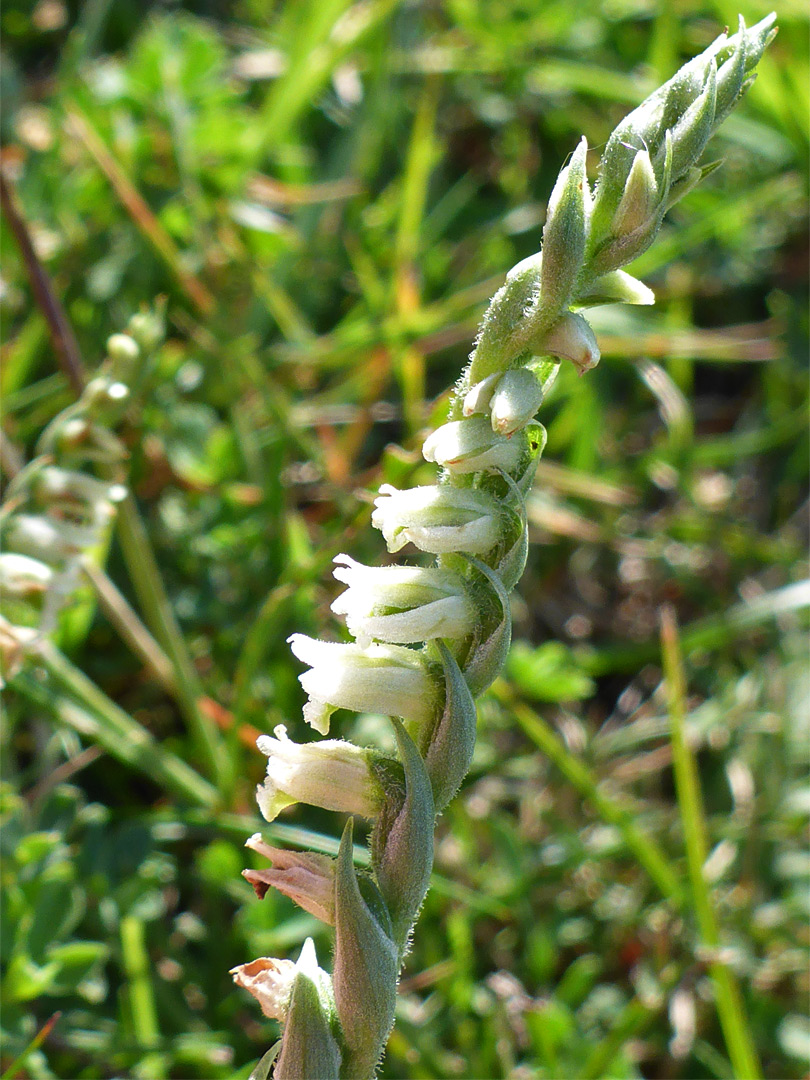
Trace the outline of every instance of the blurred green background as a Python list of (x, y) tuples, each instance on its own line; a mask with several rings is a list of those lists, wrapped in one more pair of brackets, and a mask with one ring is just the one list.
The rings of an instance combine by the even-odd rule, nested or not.
[[(6, 691), (2, 796), (3, 1068), (20, 1077), (245, 1078), (276, 1035), (227, 970), (259, 955), (294, 956), (309, 933), (326, 958), (330, 939), (318, 922), (272, 892), (260, 903), (242, 877), (244, 838), (261, 827), (252, 794), (265, 765), (252, 740), (282, 721), (302, 740), (301, 693), (285, 639), (292, 631), (344, 633), (327, 608), (338, 588), (327, 573), (337, 551), (379, 562), (383, 544), (370, 527), (370, 494), (381, 484), (430, 482), (417, 450), (427, 425), (439, 421), (487, 300), (512, 264), (537, 250), (552, 181), (583, 132), (595, 151), (624, 113), (742, 13), (751, 24), (770, 9), (757, 3), (615, 0), (592, 6), (560, 0), (285, 0), (165, 4), (119, 0), (6, 0), (2, 12), (2, 165), (90, 370), (103, 358), (104, 341), (144, 304), (165, 296), (168, 333), (125, 424), (130, 479), (146, 529), (133, 555), (113, 544), (106, 572), (168, 652), (181, 687), (172, 695), (123, 641), (118, 622), (98, 611), (86, 640), (67, 641), (68, 658), (100, 687), (99, 725), (110, 702), (207, 778), (204, 738), (216, 742), (218, 799), (182, 797), (169, 781), (75, 720), (76, 688), (37, 668), (24, 673)], [(533, 545), (515, 600), (515, 646), (505, 675), (480, 703), (480, 741), (469, 780), (438, 825), (435, 878), (402, 979), (397, 1025), (380, 1075), (387, 1078), (733, 1077), (735, 1052), (718, 1020), (718, 993), (753, 1040), (768, 1078), (807, 1075), (810, 887), (808, 754), (807, 577), (807, 7), (786, 1), (756, 84), (707, 151), (724, 165), (672, 212), (656, 244), (632, 269), (656, 290), (656, 308), (601, 308), (593, 315), (604, 359), (585, 379), (565, 369), (542, 413), (550, 439), (528, 507)], [(3, 223), (2, 385), (7, 468), (26, 460), (45, 424), (72, 401), (13, 238)], [(342, 824), (331, 814), (298, 807), (264, 830), (266, 838), (329, 849)], [(667, 602), (678, 612), (687, 688), (683, 702), (662, 673), (658, 613)], [(696, 827), (708, 835), (703, 892), (689, 884), (685, 842)], [(152, 552), (180, 633), (144, 598)], [(343, 716), (338, 733), (372, 743), (385, 731), (380, 718)], [(703, 796), (701, 809), (673, 772), (695, 762)]]

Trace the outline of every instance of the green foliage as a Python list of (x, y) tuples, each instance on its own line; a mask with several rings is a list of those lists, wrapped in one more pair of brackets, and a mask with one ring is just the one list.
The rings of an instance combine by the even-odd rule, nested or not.
[[(114, 542), (107, 572), (170, 661), (166, 684), (123, 634), (122, 609), (98, 613), (86, 639), (55, 667), (47, 657), (6, 692), (2, 804), (3, 1070), (27, 1049), (51, 1016), (62, 1015), (17, 1071), (20, 1077), (248, 1077), (276, 1029), (231, 982), (227, 969), (253, 955), (296, 955), (320, 924), (271, 891), (260, 903), (237, 872), (254, 858), (241, 845), (258, 826), (252, 794), (264, 766), (252, 738), (285, 722), (302, 738), (301, 695), (284, 639), (322, 626), (335, 592), (323, 583), (338, 550), (371, 563), (379, 551), (354, 491), (429, 481), (432, 470), (417, 460), (418, 430), (446, 418), (448, 399), (433, 400), (462, 368), (483, 307), (507, 268), (538, 249), (548, 191), (581, 132), (598, 148), (621, 116), (737, 15), (721, 4), (446, 3), (186, 3), (182, 11), (104, 0), (68, 6), (9, 2), (3, 6), (3, 156), (40, 256), (89, 363), (142, 304), (166, 296), (168, 329), (137, 410), (126, 417), (127, 471), (180, 635), (144, 601), (143, 563)], [(472, 772), (439, 827), (433, 883), (403, 980), (383, 1077), (726, 1077), (731, 1071), (687, 882), (683, 816), (674, 787), (657, 626), (661, 603), (676, 604), (688, 678), (684, 732), (696, 760), (709, 845), (707, 888), (766, 1077), (798, 1077), (806, 1073), (807, 751), (803, 502), (808, 484), (805, 278), (807, 13), (787, 5), (755, 86), (712, 143), (724, 165), (673, 209), (656, 242), (630, 269), (656, 291), (657, 308), (591, 308), (603, 362), (585, 380), (564, 369), (543, 407), (552, 451), (529, 497), (530, 561), (514, 602), (515, 642), (506, 675), (485, 698)], [(73, 400), (4, 221), (3, 470), (30, 456), (45, 426)], [(294, 811), (263, 830), (267, 839), (336, 854), (325, 814)], [(338, 734), (391, 748), (390, 726), (367, 715)], [(216, 779), (193, 716), (218, 725)], [(766, 12), (743, 4), (749, 25)], [(102, 689), (93, 698), (77, 667)], [(144, 202), (127, 201), (125, 179)]]

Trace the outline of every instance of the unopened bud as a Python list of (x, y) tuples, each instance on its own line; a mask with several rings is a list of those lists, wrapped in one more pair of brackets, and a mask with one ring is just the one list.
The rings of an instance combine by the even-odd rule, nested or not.
[(621, 200), (614, 216), (611, 231), (617, 237), (631, 234), (649, 222), (655, 215), (658, 203), (658, 188), (648, 150), (644, 149), (637, 153), (628, 177)]
[(655, 296), (652, 290), (643, 283), (625, 271), (616, 270), (602, 276), (591, 282), (582, 293), (577, 296), (577, 303), (584, 306), (595, 306), (601, 304), (620, 302), (637, 305), (652, 305), (655, 301)]
[(562, 316), (554, 326), (542, 343), (542, 350), (550, 354), (570, 359), (582, 374), (596, 366), (600, 358), (600, 351), (592, 329), (583, 316), (569, 312)]
[(137, 342), (129, 335), (120, 333), (116, 333), (109, 337), (106, 344), (107, 353), (112, 360), (118, 361), (124, 363), (134, 363), (138, 358), (140, 354), (140, 349)]
[(144, 351), (148, 352), (155, 348), (162, 339), (165, 331), (162, 318), (156, 312), (141, 312), (132, 316), (127, 327), (128, 333)]
[(534, 373), (526, 368), (518, 368), (506, 372), (498, 383), (490, 404), (490, 418), (493, 431), (504, 436), (510, 436), (530, 422), (539, 408), (544, 396), (544, 390)]

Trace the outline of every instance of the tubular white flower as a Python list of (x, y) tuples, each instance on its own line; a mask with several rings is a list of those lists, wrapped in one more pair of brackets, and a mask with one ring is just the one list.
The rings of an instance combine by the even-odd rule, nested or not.
[(426, 721), (431, 716), (435, 691), (434, 684), (419, 653), (401, 646), (373, 644), (364, 648), (359, 645), (330, 643), (296, 634), (288, 639), (295, 657), (312, 667), (298, 678), (310, 698), (304, 709), (304, 719), (323, 735), (328, 732), (330, 715), (336, 708), (344, 708), (358, 712), (374, 712), (401, 717), (418, 722)]
[(257, 787), (257, 798), (261, 812), (267, 821), (273, 821), (283, 809), (297, 801), (331, 810), (359, 814), (368, 818), (374, 817), (382, 804), (384, 792), (371, 767), (372, 752), (341, 740), (328, 740), (307, 744), (295, 743), (287, 737), (285, 727), (279, 724), (274, 731), (275, 737), (259, 736), (257, 748), (268, 757), (267, 774), (264, 782)]
[(16, 598), (30, 598), (44, 593), (53, 581), (54, 571), (42, 562), (26, 555), (4, 551), (0, 556), (0, 592)]
[(256, 833), (247, 840), (245, 846), (270, 860), (273, 864), (272, 868), (257, 870), (244, 870), (243, 875), (251, 884), (261, 900), (268, 890), (271, 886), (287, 896), (304, 909), (329, 925), (334, 925), (334, 860), (327, 856), (314, 853), (293, 851), (272, 847), (264, 842), (260, 834)]
[(347, 627), (360, 645), (368, 645), (373, 638), (386, 642), (406, 644), (434, 639), (463, 637), (472, 632), (476, 617), (475, 609), (469, 599), (462, 579), (454, 573), (434, 568), (397, 566), (369, 567), (355, 561), (345, 554), (336, 556), (335, 578), (350, 587), (332, 603), (332, 611), (346, 616)]
[(434, 462), (457, 474), (477, 472), (488, 469), (502, 469), (507, 472), (519, 466), (524, 449), (519, 441), (511, 441), (494, 432), (487, 418), (475, 416), (443, 424), (427, 438), (423, 447), (424, 460)]
[(371, 523), (383, 532), (389, 552), (397, 552), (410, 541), (422, 551), (437, 554), (460, 552), (482, 555), (490, 551), (500, 538), (501, 530), (498, 505), (492, 498), (480, 491), (442, 486), (426, 486), (400, 491), (390, 485), (381, 485)]
[(57, 561), (92, 547), (99, 542), (101, 538), (98, 530), (85, 525), (75, 525), (69, 521), (49, 519), (44, 516), (20, 513), (12, 516), (4, 530), (4, 542), (18, 551), (46, 560)]

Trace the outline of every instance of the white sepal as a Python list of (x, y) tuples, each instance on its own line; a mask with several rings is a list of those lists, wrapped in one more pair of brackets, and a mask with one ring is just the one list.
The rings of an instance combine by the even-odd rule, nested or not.
[(477, 413), (482, 413), (486, 414), (489, 410), (490, 401), (501, 376), (501, 372), (494, 372), (473, 386), (465, 395), (462, 405), (462, 412), (464, 417), (469, 417)]

